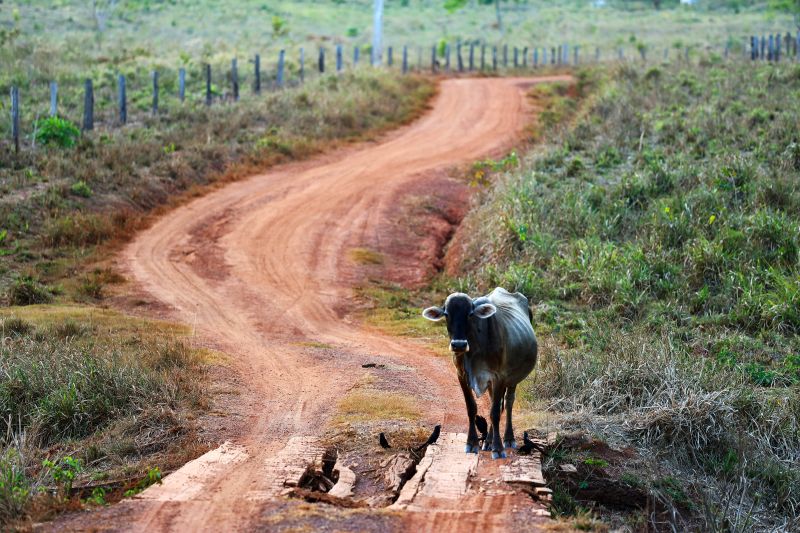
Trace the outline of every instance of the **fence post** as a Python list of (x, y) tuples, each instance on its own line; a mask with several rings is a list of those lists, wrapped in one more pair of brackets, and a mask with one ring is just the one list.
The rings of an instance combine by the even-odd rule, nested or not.
[(53, 117), (57, 115), (57, 103), (58, 85), (56, 81), (50, 81), (50, 116)]
[(468, 68), (471, 73), (474, 69), (474, 55), (475, 43), (471, 41), (470, 45), (468, 63)]
[(239, 90), (238, 67), (238, 63), (236, 58), (233, 58), (231, 65), (231, 73), (232, 89), (234, 100), (237, 101), (239, 100)]
[(528, 47), (524, 47), (523, 49), (522, 58), (522, 64), (523, 68), (526, 68), (527, 66), (528, 51)]
[(781, 38), (780, 34), (775, 34), (776, 43), (774, 55), (774, 60), (777, 61), (775, 62), (780, 61), (781, 53)]
[(212, 100), (211, 79), (212, 78), (211, 65), (206, 63), (205, 73), (206, 91), (206, 97), (205, 102), (208, 107), (212, 104)]
[(390, 46), (387, 49), (387, 64), (389, 67), (393, 66), (393, 48), (394, 47)]
[(508, 45), (504, 43), (503, 47), (503, 51), (502, 62), (504, 68), (507, 68), (508, 64)]
[(563, 59), (560, 63), (567, 65), (569, 64), (569, 54), (568, 45), (564, 44), (562, 48), (563, 55)]
[(538, 68), (539, 56), (539, 51), (538, 47), (535, 47), (533, 51), (533, 66), (534, 68)]
[(408, 72), (408, 49), (407, 45), (403, 45), (402, 64), (402, 73), (405, 74)]
[(495, 72), (497, 70), (498, 64), (497, 50), (497, 46), (493, 46), (492, 55), (492, 68)]
[(460, 41), (457, 44), (457, 62), (458, 70), (460, 73), (464, 71), (464, 67), (463, 62), (461, 51), (462, 45)]
[(448, 72), (450, 71), (450, 52), (451, 52), (449, 43), (448, 42), (445, 46), (445, 71)]
[(785, 47), (787, 59), (791, 57), (791, 53), (792, 43), (791, 35), (788, 31), (785, 36)]
[(304, 49), (302, 46), (299, 51), (300, 58), (299, 59), (300, 63), (299, 72), (300, 82), (303, 83), (304, 81), (304, 68), (305, 58)]
[(642, 46), (638, 47), (639, 52), (642, 60), (644, 63), (646, 60), (646, 48), (643, 44)]
[(260, 55), (256, 53), (254, 60), (254, 90), (255, 94), (260, 94), (261, 90), (261, 85), (260, 62)]
[(600, 48), (598, 47), (596, 47), (595, 52), (595, 63), (599, 63), (600, 59)]
[(118, 78), (118, 97), (119, 119), (121, 124), (127, 124), (127, 108), (126, 85), (126, 79), (124, 75), (120, 74)]
[(485, 70), (485, 57), (486, 47), (485, 43), (482, 43), (481, 48), (480, 70), (483, 71)]
[(547, 53), (547, 47), (543, 47), (542, 50), (542, 65), (546, 66), (548, 64)]
[(325, 69), (325, 63), (324, 50), (323, 48), (319, 48), (318, 61), (318, 69), (320, 73), (324, 73)]
[(158, 72), (154, 70), (152, 73), (152, 84), (153, 88), (152, 103), (152, 114), (155, 115), (158, 113), (159, 95)]
[(20, 145), (19, 139), (20, 135), (20, 123), (19, 100), (19, 90), (17, 86), (12, 86), (11, 91), (11, 101), (12, 123), (12, 136), (15, 148), (15, 153), (19, 153)]
[(513, 49), (513, 64), (515, 69), (517, 69), (519, 65), (518, 58), (518, 47), (515, 46)]
[(343, 65), (343, 55), (342, 57), (343, 51), (342, 46), (341, 44), (337, 44), (336, 49), (336, 68), (337, 72), (341, 72)]
[(760, 54), (759, 56), (761, 60), (765, 60), (766, 58), (766, 39), (764, 35), (762, 35), (760, 41)]
[(186, 74), (185, 68), (179, 68), (179, 98), (180, 102), (184, 102), (185, 98)]
[(277, 69), (276, 83), (278, 88), (282, 88), (284, 84), (284, 76), (285, 54), (285, 50), (279, 50), (279, 55)]
[(422, 72), (423, 68), (423, 50), (421, 46), (417, 46), (417, 70), (418, 72)]
[(576, 45), (573, 50), (574, 60), (574, 65), (576, 65), (576, 67), (579, 63), (579, 46)]
[(358, 45), (357, 44), (354, 48), (353, 57), (353, 67), (357, 66), (360, 58), (360, 49)]
[(436, 65), (437, 61), (437, 46), (433, 44), (431, 54), (431, 72), (434, 73), (437, 71)]
[(84, 106), (83, 125), (83, 130), (88, 131), (93, 130), (94, 124), (94, 119), (93, 110), (94, 105), (93, 86), (91, 79), (86, 79), (85, 82)]
[[(554, 65), (556, 64), (557, 60), (556, 53), (556, 49), (555, 47), (551, 47), (551, 64)], [(558, 61), (560, 61), (560, 50), (559, 53), (559, 57)]]
[(559, 45), (558, 48), (557, 52), (558, 54), (556, 63), (559, 65), (562, 63), (563, 53), (563, 45)]

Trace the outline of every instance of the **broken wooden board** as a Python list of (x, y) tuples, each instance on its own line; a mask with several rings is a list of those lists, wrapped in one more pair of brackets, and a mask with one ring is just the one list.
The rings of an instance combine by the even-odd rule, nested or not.
[(397, 500), (389, 509), (408, 511), (403, 516), (403, 530), (421, 531), (435, 533), (459, 533), (463, 531), (519, 531), (522, 523), (525, 531), (544, 531), (551, 515), (542, 501), (547, 496), (543, 493), (540, 500), (534, 482), (543, 482), (540, 455), (526, 456), (516, 455), (513, 450), (507, 450), (509, 458), (493, 460), (489, 451), (476, 454), (464, 454), (466, 434), (442, 433), (437, 443), (428, 447), (415, 475), (405, 484)]
[(353, 494), (353, 488), (356, 482), (356, 475), (351, 469), (344, 466), (340, 461), (335, 464), (333, 471), (338, 473), (338, 479), (335, 485), (328, 493), (331, 496), (339, 498), (350, 498)]
[(406, 508), (419, 496), (434, 497), (438, 499), (447, 499), (456, 500), (467, 492), (469, 480), (477, 467), (479, 456), (475, 454), (464, 454), (464, 444), (466, 440), (466, 434), (442, 433), (436, 443), (428, 446), (425, 455), (418, 465), (416, 474), (405, 484), (397, 500), (391, 507), (398, 509)]
[(501, 466), (500, 470), (502, 476), (502, 480), (507, 483), (524, 483), (542, 486), (546, 484), (542, 473), (541, 456), (540, 452), (534, 452), (529, 455), (523, 456), (516, 456), (509, 464)]
[(141, 493), (135, 496), (135, 499), (162, 501), (186, 501), (208, 499), (212, 498), (212, 492), (207, 488), (233, 466), (248, 460), (248, 454), (245, 447), (226, 442), (220, 446), (191, 461), (172, 474), (164, 478), (163, 482), (151, 486)]
[(312, 437), (295, 436), (291, 438), (280, 452), (266, 460), (260, 467), (261, 478), (268, 481), (268, 485), (257, 490), (251, 490), (244, 496), (250, 500), (266, 500), (282, 494), (286, 488), (296, 488), (309, 468), (321, 469), (322, 461), (325, 451), (316, 438)]
[(416, 466), (415, 463), (408, 454), (400, 453), (392, 456), (381, 462), (381, 468), (385, 471), (384, 476), (384, 480), (388, 489), (396, 494), (399, 491), (405, 482), (411, 478)]

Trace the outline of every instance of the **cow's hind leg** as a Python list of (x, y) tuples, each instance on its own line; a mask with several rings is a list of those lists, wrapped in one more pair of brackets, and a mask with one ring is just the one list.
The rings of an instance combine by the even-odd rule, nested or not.
[(501, 413), (503, 408), (503, 400), (506, 388), (497, 384), (493, 384), (491, 390), (491, 408), (490, 412), (492, 431), (492, 458), (494, 459), (506, 457), (502, 441), (501, 441), (499, 429)]
[(516, 385), (508, 386), (505, 396), (506, 426), (503, 441), (505, 447), (508, 448), (516, 449), (517, 445), (516, 445), (512, 421), (512, 413), (515, 396)]
[(459, 376), (459, 380), (465, 400), (469, 423), (467, 441), (465, 448), (465, 453), (477, 453), (480, 451), (479, 440), (475, 424), (475, 420), (477, 413), (477, 405), (471, 390), (468, 385), (464, 376)]

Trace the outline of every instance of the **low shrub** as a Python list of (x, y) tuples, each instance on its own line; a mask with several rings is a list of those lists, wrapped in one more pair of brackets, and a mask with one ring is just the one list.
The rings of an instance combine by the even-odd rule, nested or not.
[(51, 301), (53, 297), (52, 292), (44, 285), (39, 282), (34, 278), (29, 276), (21, 276), (10, 287), (8, 295), (8, 300), (10, 305), (19, 305), (21, 306), (47, 303)]
[(80, 135), (80, 131), (75, 124), (66, 119), (57, 116), (53, 116), (39, 120), (35, 125), (35, 137), (36, 141), (44, 145), (51, 145), (63, 148), (74, 147)]

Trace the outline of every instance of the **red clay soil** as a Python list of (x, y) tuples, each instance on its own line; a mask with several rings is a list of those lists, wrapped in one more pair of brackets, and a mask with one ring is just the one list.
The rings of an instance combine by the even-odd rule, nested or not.
[[(356, 246), (392, 253), (388, 277), (399, 282), (423, 278), (435, 267), (433, 253), (448, 236), (459, 212), (438, 211), (441, 221), (415, 229), (422, 243), (419, 248), (400, 249), (391, 242), (409, 242), (402, 234), (397, 203), (410, 189), (427, 195), (423, 179), (432, 176), (446, 180), (447, 169), (501, 153), (518, 141), (531, 117), (525, 94), (530, 85), (554, 78), (524, 79), (497, 78), (444, 80), (430, 110), (423, 118), (373, 143), (365, 143), (301, 163), (289, 164), (232, 184), (170, 212), (137, 237), (123, 252), (119, 263), (139, 287), (167, 311), (165, 316), (194, 326), (200, 341), (230, 354), (243, 389), (235, 407), (244, 429), (227, 436), (233, 443), (169, 476), (149, 497), (126, 501), (100, 513), (88, 513), (55, 525), (74, 530), (179, 531), (227, 531), (269, 529), (268, 518), (287, 504), (273, 492), (275, 458), (291, 437), (322, 435), (338, 401), (361, 375), (360, 364), (375, 354), (411, 368), (415, 375), (408, 392), (421, 399), (426, 424), (444, 420), (443, 431), (464, 432), (464, 403), (448, 360), (420, 352), (419, 345), (364, 328), (354, 319), (353, 286), (363, 282), (349, 252)], [(459, 514), (438, 515), (437, 523), (454, 532), (482, 525), (482, 529), (520, 529), (514, 509), (496, 508), (497, 500), (485, 511), (494, 517), (488, 523), (469, 512), (460, 529)], [(408, 528), (410, 521), (429, 531), (424, 512), (405, 515), (383, 511), (383, 516), (362, 516), (364, 529)], [(313, 343), (336, 347), (327, 356), (308, 348)], [(466, 202), (466, 194), (454, 186), (455, 200)]]

